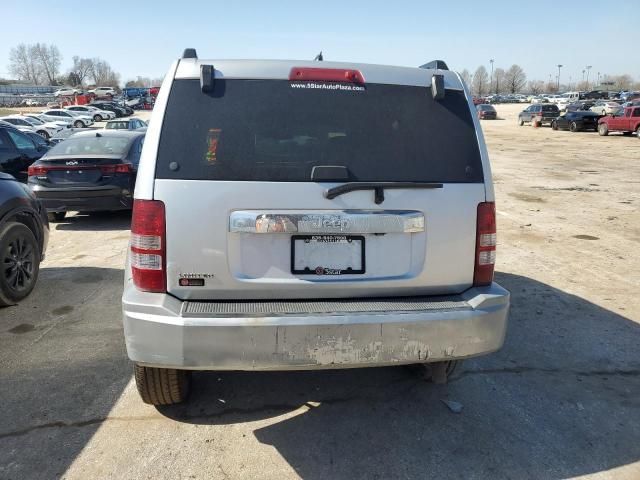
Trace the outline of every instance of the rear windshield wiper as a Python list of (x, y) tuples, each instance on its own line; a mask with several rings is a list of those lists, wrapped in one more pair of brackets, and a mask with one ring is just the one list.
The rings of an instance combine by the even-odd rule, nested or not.
[(324, 196), (328, 199), (333, 199), (340, 195), (350, 192), (360, 190), (368, 190), (373, 189), (375, 193), (375, 204), (381, 204), (384, 200), (384, 189), (432, 189), (443, 188), (443, 183), (404, 182), (356, 182), (352, 183), (348, 183), (331, 188), (326, 191)]

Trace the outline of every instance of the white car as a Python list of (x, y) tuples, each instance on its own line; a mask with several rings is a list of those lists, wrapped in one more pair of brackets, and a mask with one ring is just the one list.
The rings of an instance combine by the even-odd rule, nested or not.
[(55, 91), (53, 95), (56, 97), (63, 96), (71, 96), (82, 93), (81, 92), (81, 91), (77, 89), (68, 87), (64, 87), (59, 89)]
[[(134, 363), (137, 388), (144, 402), (157, 405), (177, 403), (187, 398), (191, 370), (285, 370), (347, 368), (416, 364), (435, 382), (443, 384), (461, 359), (498, 351), (506, 335), (509, 293), (493, 281), (496, 246), (495, 200), (488, 155), (475, 109), (460, 77), (439, 60), (417, 68), (316, 61), (247, 61), (199, 60), (194, 49), (187, 49), (165, 78), (137, 169), (129, 251), (124, 277), (123, 312), (127, 353)], [(237, 112), (251, 112), (251, 122)]]
[(93, 118), (79, 113), (60, 109), (53, 109), (42, 112), (40, 118), (46, 121), (51, 121), (62, 120), (73, 125), (74, 127), (79, 128), (87, 127), (93, 124)]
[(47, 139), (57, 134), (65, 128), (65, 127), (52, 122), (43, 122), (30, 117), (19, 115), (10, 115), (1, 119), (12, 124), (19, 128), (30, 128), (34, 132), (42, 136)]
[(37, 125), (48, 124), (54, 125), (60, 128), (65, 129), (71, 126), (69, 122), (64, 120), (49, 121), (43, 118), (42, 119), (42, 114), (26, 114), (22, 115), (28, 120), (33, 120)]
[(111, 97), (115, 96), (117, 92), (116, 92), (114, 88), (110, 87), (98, 87), (96, 88), (88, 91), (88, 93), (92, 93), (97, 97), (105, 97), (109, 96)]
[(9, 124), (17, 129), (22, 132), (27, 133), (36, 133), (35, 129), (32, 126), (19, 124), (13, 121), (10, 120), (14, 120), (13, 119), (6, 117), (0, 117), (0, 121), (4, 124)]
[(113, 119), (116, 117), (115, 113), (97, 108), (92, 106), (86, 105), (75, 105), (73, 106), (64, 107), (64, 109), (74, 112), (78, 112), (84, 115), (92, 117), (95, 122), (108, 120)]
[(623, 107), (619, 104), (615, 102), (609, 101), (600, 100), (595, 103), (593, 107), (590, 108), (590, 111), (595, 112), (602, 115), (606, 115), (615, 114), (623, 110)]

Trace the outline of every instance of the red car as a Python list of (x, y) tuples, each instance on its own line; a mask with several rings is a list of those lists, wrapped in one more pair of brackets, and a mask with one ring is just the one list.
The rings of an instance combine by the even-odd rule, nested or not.
[(624, 110), (619, 113), (601, 118), (598, 123), (598, 133), (602, 136), (608, 135), (611, 132), (621, 132), (626, 135), (636, 132), (640, 139), (640, 106), (625, 107)]

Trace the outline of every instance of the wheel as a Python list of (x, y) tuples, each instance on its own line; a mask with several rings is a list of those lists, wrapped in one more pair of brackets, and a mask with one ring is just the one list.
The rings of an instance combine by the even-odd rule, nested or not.
[(604, 123), (602, 123), (598, 125), (598, 132), (600, 136), (607, 136), (609, 132), (608, 133), (608, 128), (606, 124)]
[(48, 212), (48, 221), (54, 223), (62, 221), (66, 216), (66, 212)]
[(532, 119), (531, 123), (534, 128), (536, 128), (540, 127), (541, 123), (537, 121)]
[(519, 126), (523, 126), (524, 125), (524, 121), (521, 119), (519, 119)]
[(577, 123), (574, 121), (572, 121), (569, 126), (569, 130), (574, 133), (579, 131), (579, 129)]
[(82, 121), (79, 120), (74, 122), (74, 126), (77, 128), (82, 128), (84, 125)]
[(452, 360), (446, 361), (428, 363), (412, 364), (407, 366), (409, 369), (423, 378), (424, 380), (429, 381), (435, 384), (446, 384), (451, 379), (455, 378), (460, 374), (461, 368), (462, 360)]
[(40, 256), (40, 247), (32, 231), (23, 224), (15, 222), (8, 222), (0, 232), (0, 251), (2, 255), (2, 273), (0, 277), (0, 306), (14, 305), (29, 295), (35, 286), (39, 272)]
[(36, 132), (44, 138), (48, 140), (50, 137), (50, 136), (47, 131), (41, 130)]
[(144, 403), (155, 405), (169, 405), (183, 402), (187, 398), (190, 388), (190, 372), (182, 370), (160, 368), (146, 367), (135, 364), (134, 369), (135, 379), (138, 392)]
[(640, 126), (638, 126), (638, 128), (636, 130), (636, 135), (639, 140), (640, 138)]
[(93, 118), (95, 123), (96, 122), (102, 121), (102, 117), (98, 114), (96, 114), (96, 116), (95, 114)]
[(556, 122), (554, 121), (552, 121), (551, 126), (552, 130), (558, 130), (558, 127)]

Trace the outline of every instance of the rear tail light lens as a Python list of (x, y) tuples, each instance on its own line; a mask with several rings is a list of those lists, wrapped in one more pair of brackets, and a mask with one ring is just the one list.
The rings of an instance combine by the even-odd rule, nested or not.
[(131, 229), (130, 259), (134, 285), (140, 290), (150, 292), (166, 292), (166, 240), (165, 207), (161, 201), (151, 200), (134, 200)]
[(495, 202), (483, 202), (478, 205), (477, 212), (477, 225), (476, 248), (474, 275), (474, 286), (483, 286), (490, 285), (493, 280), (496, 255), (496, 243), (497, 245), (495, 206)]
[(106, 165), (102, 165), (99, 167), (102, 174), (130, 173), (132, 170), (132, 165), (128, 163), (122, 163), (124, 164)]
[(47, 168), (43, 166), (32, 165), (28, 167), (28, 176), (43, 176), (47, 174), (48, 173), (48, 169)]

